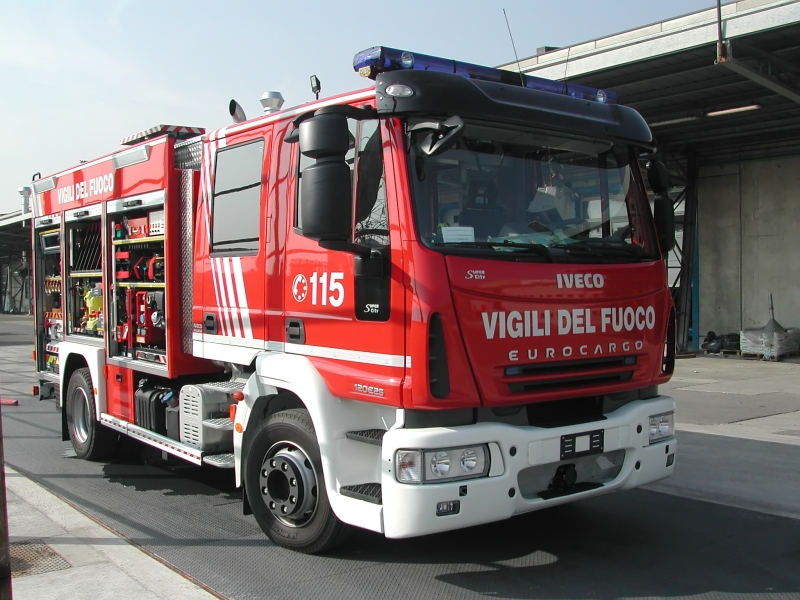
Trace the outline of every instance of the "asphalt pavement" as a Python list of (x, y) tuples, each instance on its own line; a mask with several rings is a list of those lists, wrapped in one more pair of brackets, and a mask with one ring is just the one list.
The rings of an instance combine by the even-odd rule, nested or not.
[[(648, 488), (603, 496), (475, 528), (409, 540), (389, 540), (369, 532), (358, 532), (348, 545), (328, 555), (308, 557), (272, 546), (250, 516), (242, 516), (240, 495), (227, 471), (162, 461), (159, 454), (130, 443), (113, 463), (91, 463), (75, 459), (68, 442), (60, 441), (60, 419), (53, 402), (34, 400), (29, 394), (35, 377), (30, 356), (32, 329), (29, 317), (0, 316), (0, 394), (20, 400), (20, 406), (2, 408), (6, 465), (119, 535), (118, 539), (179, 572), (228, 599), (429, 598), (437, 600), (472, 598), (617, 598), (800, 599), (800, 422), (800, 366), (704, 358), (679, 361), (674, 380), (662, 390), (677, 397), (680, 447), (675, 476)], [(82, 595), (99, 597), (100, 582), (86, 581)], [(133, 561), (127, 571), (148, 571)], [(11, 536), (25, 537), (11, 522)]]

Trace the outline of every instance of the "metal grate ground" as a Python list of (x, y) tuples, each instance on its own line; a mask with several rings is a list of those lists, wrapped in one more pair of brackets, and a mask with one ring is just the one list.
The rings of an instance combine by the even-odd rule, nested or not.
[(10, 543), (9, 548), (12, 578), (45, 573), (67, 569), (72, 566), (51, 548), (40, 540), (27, 540), (23, 541)]

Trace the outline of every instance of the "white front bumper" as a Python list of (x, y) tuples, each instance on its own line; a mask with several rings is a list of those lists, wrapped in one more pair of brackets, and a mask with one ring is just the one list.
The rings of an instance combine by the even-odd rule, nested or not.
[[(674, 471), (674, 462), (667, 466), (668, 456), (676, 453), (677, 443), (674, 437), (649, 445), (648, 430), (650, 416), (674, 411), (675, 403), (671, 397), (660, 396), (654, 399), (635, 401), (607, 415), (605, 420), (557, 428), (524, 427), (495, 423), (482, 423), (448, 428), (396, 429), (387, 432), (383, 439), (382, 462), (382, 483), (384, 526), (385, 535), (390, 538), (403, 538), (462, 528), (505, 519), (515, 515), (614, 491), (633, 488), (668, 477)], [(560, 461), (561, 436), (598, 430), (604, 429), (604, 452), (625, 449), (625, 460), (617, 477), (598, 488), (546, 500), (538, 497), (524, 499), (520, 493), (517, 477), (520, 471), (536, 465), (552, 465), (553, 475)], [(490, 472), (498, 475), (449, 483), (401, 484), (395, 479), (394, 456), (397, 449), (432, 449), (494, 443), (499, 446), (504, 468), (498, 469), (497, 456)], [(460, 500), (460, 512), (454, 515), (436, 516), (437, 502)], [(461, 495), (460, 489), (466, 485), (466, 495)]]

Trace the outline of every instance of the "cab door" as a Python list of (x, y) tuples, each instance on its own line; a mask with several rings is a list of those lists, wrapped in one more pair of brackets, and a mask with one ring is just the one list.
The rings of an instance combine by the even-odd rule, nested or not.
[(299, 192), (303, 169), (314, 162), (300, 154), (297, 143), (294, 147), (297, 180), (287, 230), (285, 261), (285, 352), (306, 355), (325, 379), (331, 392), (336, 396), (384, 403), (399, 406), (402, 402), (401, 387), (407, 360), (405, 355), (402, 273), (400, 238), (396, 212), (392, 207), (395, 191), (387, 189), (384, 163), (388, 164), (390, 154), (386, 128), (376, 120), (356, 121), (348, 120), (352, 145), (344, 160), (350, 167), (353, 184), (353, 242), (383, 256), (383, 271), (377, 276), (355, 277), (355, 255), (344, 251), (323, 249), (318, 242), (304, 236), (300, 212), (302, 198)]
[(224, 131), (207, 142), (204, 149), (203, 180), (199, 214), (201, 234), (197, 241), (200, 264), (195, 266), (202, 282), (202, 290), (195, 289), (195, 298), (199, 291), (202, 298), (202, 314), (195, 316), (195, 339), (202, 338), (200, 349), (195, 345), (195, 355), (240, 364), (249, 364), (264, 347), (268, 338), (264, 313), (264, 266), (266, 250), (265, 203), (271, 130), (225, 137)]

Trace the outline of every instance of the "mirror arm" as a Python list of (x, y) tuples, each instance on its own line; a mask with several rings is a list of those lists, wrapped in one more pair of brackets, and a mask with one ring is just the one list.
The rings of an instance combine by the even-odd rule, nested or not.
[(302, 114), (295, 118), (292, 122), (292, 129), (288, 131), (284, 138), (284, 142), (292, 144), (299, 142), (299, 127), (302, 122), (317, 115), (330, 114), (342, 114), (346, 117), (351, 118), (358, 121), (370, 119), (379, 118), (376, 110), (369, 106), (359, 108), (348, 105), (335, 105), (321, 108), (315, 111), (309, 111)]
[(355, 107), (351, 105), (333, 105), (318, 109), (314, 112), (314, 116), (326, 114), (343, 114), (344, 116), (358, 121), (379, 118), (376, 110), (370, 106), (359, 107)]

